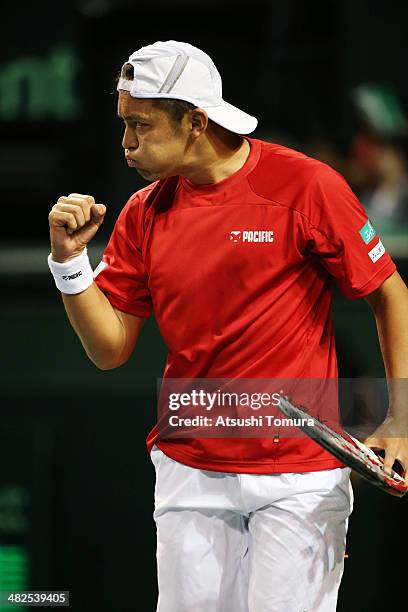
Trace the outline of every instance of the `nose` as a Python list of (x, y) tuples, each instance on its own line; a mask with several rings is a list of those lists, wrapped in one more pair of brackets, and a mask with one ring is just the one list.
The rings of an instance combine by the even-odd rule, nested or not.
[(125, 126), (124, 134), (123, 136), (122, 143), (122, 147), (125, 149), (137, 149), (138, 147), (138, 141), (136, 135), (134, 131), (129, 129), (129, 127)]

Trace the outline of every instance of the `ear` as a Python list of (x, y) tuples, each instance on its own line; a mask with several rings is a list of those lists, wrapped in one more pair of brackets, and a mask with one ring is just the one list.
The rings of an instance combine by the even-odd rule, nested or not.
[(191, 111), (191, 128), (194, 135), (198, 136), (206, 130), (208, 125), (208, 117), (207, 112), (200, 108), (196, 108)]

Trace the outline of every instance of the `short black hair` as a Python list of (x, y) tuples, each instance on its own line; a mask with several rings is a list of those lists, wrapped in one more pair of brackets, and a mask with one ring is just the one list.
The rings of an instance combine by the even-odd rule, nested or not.
[[(154, 107), (163, 111), (168, 115), (171, 120), (175, 125), (179, 125), (187, 112), (197, 107), (189, 102), (182, 100), (167, 98), (151, 98)], [(117, 83), (120, 77), (130, 80), (134, 80), (134, 68), (131, 63), (124, 64), (120, 73), (117, 78)]]

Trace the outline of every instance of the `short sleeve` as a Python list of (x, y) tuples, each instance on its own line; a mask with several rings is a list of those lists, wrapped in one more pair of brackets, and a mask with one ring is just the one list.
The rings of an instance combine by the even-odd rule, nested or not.
[(152, 303), (148, 285), (148, 280), (142, 254), (142, 242), (143, 236), (142, 232), (141, 211), (142, 201), (136, 192), (130, 199), (122, 210), (117, 220), (108, 244), (105, 250), (101, 261), (94, 272), (94, 279), (99, 288), (105, 293), (112, 305), (121, 311), (145, 318), (152, 313)]
[(342, 176), (329, 167), (322, 164), (319, 170), (312, 180), (312, 184), (309, 193), (309, 216), (310, 222), (309, 233), (311, 252), (318, 256), (325, 269), (332, 275), (343, 294), (350, 299), (363, 297), (375, 291), (397, 269), (359, 201)]

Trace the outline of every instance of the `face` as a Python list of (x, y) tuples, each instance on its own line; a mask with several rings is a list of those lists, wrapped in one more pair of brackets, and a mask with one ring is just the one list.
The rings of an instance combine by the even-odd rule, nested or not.
[(183, 121), (180, 126), (176, 126), (165, 112), (154, 107), (151, 99), (133, 99), (127, 91), (119, 91), (118, 116), (124, 121), (125, 129), (122, 143), (129, 166), (135, 168), (140, 175), (146, 180), (153, 181), (182, 173), (182, 169), (186, 159), (189, 137), (191, 132), (188, 128), (188, 120)]

